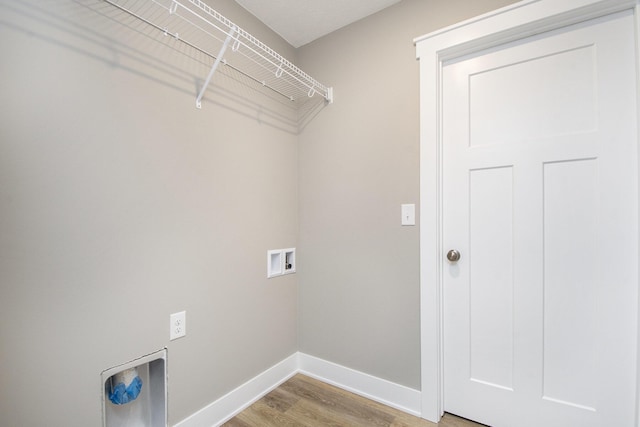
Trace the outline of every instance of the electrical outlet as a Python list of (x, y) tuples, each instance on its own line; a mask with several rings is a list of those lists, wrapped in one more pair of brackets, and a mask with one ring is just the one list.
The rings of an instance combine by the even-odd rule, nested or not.
[(170, 340), (174, 340), (186, 336), (186, 310), (181, 312), (175, 313), (170, 315)]

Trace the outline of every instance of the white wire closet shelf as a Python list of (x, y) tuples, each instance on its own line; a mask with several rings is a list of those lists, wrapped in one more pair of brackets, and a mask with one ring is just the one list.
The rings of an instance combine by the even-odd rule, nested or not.
[(317, 81), (285, 58), (200, 0), (104, 0), (108, 3), (164, 33), (213, 58), (214, 62), (210, 71), (196, 98), (196, 106), (201, 109), (201, 101), (213, 75), (220, 65), (229, 67), (257, 83), (294, 102), (321, 95), (328, 103), (333, 102), (333, 90)]

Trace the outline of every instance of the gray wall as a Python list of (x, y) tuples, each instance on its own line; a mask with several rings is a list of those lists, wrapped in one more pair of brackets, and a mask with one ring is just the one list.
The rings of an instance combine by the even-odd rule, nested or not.
[[(209, 70), (201, 57), (166, 37), (114, 12), (112, 7), (100, 0), (0, 0), (0, 426), (101, 426), (100, 371), (168, 346), (169, 355), (170, 422), (174, 424), (297, 351), (296, 315), (298, 274), (266, 280), (266, 250), (297, 245), (297, 140), (295, 111), (268, 96), (263, 96), (219, 73), (200, 110), (195, 108), (196, 89)], [(230, 0), (210, 2), (231, 19), (292, 58), (296, 52)], [(168, 342), (169, 313), (187, 310), (188, 337)]]
[[(328, 107), (312, 103), (298, 114), (286, 103), (237, 81), (232, 73), (218, 73), (200, 111), (194, 108), (195, 93), (211, 64), (174, 41), (122, 17), (101, 0), (0, 0), (0, 333), (0, 424), (26, 426), (59, 425), (97, 426), (101, 424), (100, 375), (102, 370), (168, 346), (169, 354), (170, 424), (176, 423), (298, 350), (415, 388), (419, 388), (418, 227), (400, 227), (400, 204), (418, 202), (418, 70), (412, 38), (511, 1), (408, 0), (296, 51), (231, 0), (212, 0), (208, 3), (322, 81), (335, 86), (336, 103)], [(298, 274), (266, 280), (266, 250), (298, 246)], [(187, 310), (188, 336), (168, 342), (168, 314)]]
[(334, 85), (336, 102), (317, 115), (302, 132), (299, 140), (300, 170), (300, 351), (410, 387), (420, 390), (419, 287), (419, 227), (401, 227), (400, 222), (400, 205), (405, 202), (419, 204), (419, 94), (418, 65), (412, 40), (416, 37), (508, 4), (514, 0), (404, 0), (398, 4), (299, 49), (298, 60), (303, 69), (318, 79)]

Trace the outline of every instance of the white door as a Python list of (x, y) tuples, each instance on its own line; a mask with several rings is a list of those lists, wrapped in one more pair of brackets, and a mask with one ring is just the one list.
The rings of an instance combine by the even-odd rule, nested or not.
[(636, 70), (634, 60), (634, 14), (624, 12), (533, 37), (446, 63), (443, 68), (443, 244), (461, 253), (458, 262), (446, 262), (443, 270), (444, 298), (444, 410), (493, 426), (631, 427), (635, 421), (638, 255)]

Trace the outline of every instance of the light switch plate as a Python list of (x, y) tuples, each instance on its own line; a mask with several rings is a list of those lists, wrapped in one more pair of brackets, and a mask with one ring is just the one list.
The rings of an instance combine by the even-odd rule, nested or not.
[(415, 226), (415, 204), (401, 204), (401, 216), (402, 214), (401, 224), (404, 226)]

